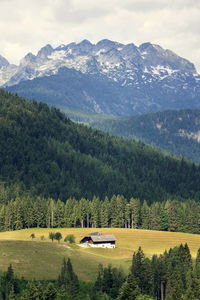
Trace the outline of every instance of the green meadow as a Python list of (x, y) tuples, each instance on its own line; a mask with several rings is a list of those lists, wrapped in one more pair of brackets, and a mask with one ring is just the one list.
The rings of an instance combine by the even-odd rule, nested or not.
[[(9, 264), (12, 264), (16, 274), (24, 277), (28, 279), (56, 279), (60, 270), (61, 263), (64, 257), (70, 257), (76, 272), (80, 279), (88, 281), (94, 280), (96, 275), (98, 266), (100, 263), (104, 265), (112, 264), (114, 266), (121, 266), (127, 273), (131, 264), (132, 254), (141, 246), (145, 254), (150, 257), (154, 254), (160, 254), (172, 247), (182, 244), (188, 243), (193, 258), (195, 258), (198, 248), (200, 248), (200, 235), (182, 233), (166, 232), (145, 230), (114, 228), (103, 228), (99, 229), (89, 228), (44, 229), (38, 228), (15, 231), (0, 232), (0, 271), (6, 270)], [(87, 234), (94, 231), (98, 231), (104, 234), (114, 234), (117, 240), (116, 249), (108, 249), (82, 248), (77, 245), (82, 237)], [(49, 232), (59, 232), (62, 234), (63, 238), (60, 242), (49, 240)], [(73, 234), (76, 239), (76, 244), (71, 245), (64, 242), (64, 237), (69, 234)], [(33, 232), (36, 237), (32, 240), (30, 236)], [(44, 236), (44, 240), (41, 240), (41, 236)]]

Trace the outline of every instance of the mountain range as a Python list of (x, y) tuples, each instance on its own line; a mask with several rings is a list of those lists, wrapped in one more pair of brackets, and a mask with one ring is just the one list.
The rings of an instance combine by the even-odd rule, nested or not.
[(161, 46), (150, 43), (144, 43), (139, 46), (132, 44), (124, 44), (108, 40), (102, 40), (93, 45), (89, 40), (85, 40), (79, 43), (72, 43), (54, 48), (50, 45), (41, 48), (36, 55), (29, 53), (23, 58), (18, 66), (12, 65), (5, 58), (0, 57), (0, 86), (6, 87), (10, 90), (30, 99), (34, 98), (62, 108), (80, 109), (86, 112), (92, 112), (122, 116), (152, 112), (160, 110), (188, 108), (200, 108), (200, 77), (193, 63), (192, 63), (169, 50), (165, 50)]

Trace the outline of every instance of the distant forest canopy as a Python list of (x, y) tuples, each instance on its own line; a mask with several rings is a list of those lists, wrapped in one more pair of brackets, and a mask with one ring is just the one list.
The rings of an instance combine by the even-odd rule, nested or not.
[(83, 227), (90, 228), (126, 228), (145, 229), (178, 232), (200, 233), (200, 203), (193, 200), (189, 200), (184, 202), (173, 200), (168, 200), (165, 202), (158, 202), (148, 205), (146, 201), (140, 203), (140, 200), (132, 198), (128, 200), (119, 195), (106, 198), (102, 200), (95, 196), (91, 201), (82, 197), (79, 201), (74, 198), (67, 199), (66, 203), (60, 200), (56, 201), (52, 199), (46, 199), (39, 197), (21, 196), (17, 196), (15, 200), (9, 201), (4, 200), (1, 193), (0, 216), (0, 231), (18, 230), (28, 228), (40, 227), (45, 228)]
[(73, 122), (57, 109), (35, 101), (30, 102), (6, 91), (0, 89), (0, 179), (5, 193), (11, 194), (11, 200), (14, 195), (26, 192), (31, 196), (36, 196), (64, 200), (71, 197), (78, 199), (84, 197), (91, 200), (94, 195), (103, 199), (107, 196), (111, 198), (115, 194), (123, 195), (127, 198), (133, 197), (142, 200), (146, 200), (148, 204), (169, 199), (189, 199), (200, 200), (200, 166), (162, 153), (140, 142), (127, 141)]
[[(86, 115), (85, 119), (91, 126), (110, 133), (116, 135), (129, 139), (135, 139), (140, 140), (150, 145), (157, 146), (163, 150), (173, 154), (182, 156), (188, 159), (198, 163), (200, 162), (200, 110), (198, 109), (184, 109), (180, 110), (169, 110), (133, 116), (123, 117), (109, 117), (103, 116), (96, 119), (93, 115)], [(76, 114), (78, 118), (78, 113), (74, 114), (68, 112), (66, 114), (75, 118)], [(84, 118), (82, 115), (82, 119), (84, 122)]]

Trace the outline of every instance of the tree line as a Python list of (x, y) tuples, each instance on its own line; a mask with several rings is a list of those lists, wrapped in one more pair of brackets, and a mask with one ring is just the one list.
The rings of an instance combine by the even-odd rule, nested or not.
[(200, 233), (200, 203), (190, 200), (183, 202), (176, 200), (169, 200), (162, 202), (155, 202), (150, 205), (145, 201), (141, 201), (135, 198), (127, 199), (120, 195), (115, 195), (110, 198), (107, 197), (103, 200), (98, 197), (94, 196), (92, 200), (82, 198), (78, 200), (74, 198), (69, 198), (65, 203), (60, 200), (56, 201), (52, 199), (47, 199), (39, 197), (33, 197), (27, 196), (17, 197), (13, 200), (0, 204), (0, 230), (4, 231), (38, 227), (45, 228), (83, 227), (88, 228), (95, 228), (99, 227), (104, 228), (109, 227), (145, 229), (167, 231), (183, 232), (196, 233)]
[(14, 271), (11, 264), (6, 272), (0, 275), (0, 300), (7, 300), (79, 300), (83, 299), (94, 300), (110, 300), (114, 299), (121, 300), (175, 300), (179, 299), (188, 300), (196, 300), (200, 298), (200, 249), (198, 250), (196, 258), (193, 263), (188, 244), (181, 245), (169, 250), (158, 256), (154, 254), (151, 259), (146, 257), (141, 247), (133, 254), (132, 263), (128, 275), (126, 275), (121, 268), (99, 265), (96, 279), (92, 282), (87, 283), (79, 280), (73, 269), (73, 267), (69, 258), (63, 260), (57, 280), (45, 280), (41, 281), (20, 279), (14, 275)]

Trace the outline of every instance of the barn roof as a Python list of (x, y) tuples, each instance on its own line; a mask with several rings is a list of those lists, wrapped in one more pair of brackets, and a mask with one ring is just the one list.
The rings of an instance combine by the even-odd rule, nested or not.
[(99, 242), (112, 241), (112, 242), (116, 241), (116, 239), (114, 235), (91, 235), (91, 240), (92, 238), (93, 242)]
[(115, 242), (116, 240), (115, 236), (113, 235), (103, 235), (97, 232), (93, 233), (92, 233), (85, 236), (81, 241), (82, 241), (86, 238), (91, 238), (93, 242)]

